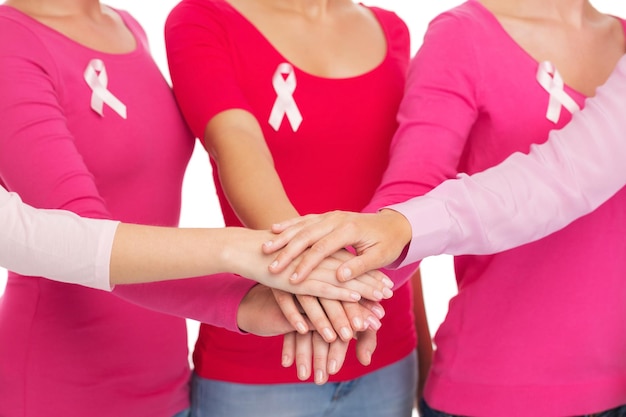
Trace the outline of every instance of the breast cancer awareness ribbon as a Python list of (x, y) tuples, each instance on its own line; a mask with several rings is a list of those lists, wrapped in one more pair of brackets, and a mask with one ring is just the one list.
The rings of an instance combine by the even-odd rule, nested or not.
[(293, 67), (288, 63), (282, 63), (278, 65), (272, 79), (272, 84), (277, 95), (276, 99), (272, 108), (269, 119), (269, 123), (277, 132), (285, 115), (290, 123), (293, 132), (297, 131), (303, 119), (295, 101), (293, 95), (297, 86), (295, 73)]
[(91, 108), (100, 115), (103, 116), (103, 108), (105, 103), (117, 113), (122, 119), (127, 119), (127, 113), (126, 106), (107, 89), (108, 82), (108, 78), (105, 66), (103, 61), (99, 59), (92, 59), (87, 66), (84, 72), (84, 79), (92, 91), (91, 102)]
[(545, 61), (539, 64), (536, 76), (537, 80), (544, 90), (548, 92), (549, 96), (549, 101), (546, 114), (546, 118), (556, 124), (560, 117), (561, 107), (565, 107), (571, 114), (581, 109), (578, 105), (564, 90), (564, 82), (560, 74), (554, 65), (550, 61)]

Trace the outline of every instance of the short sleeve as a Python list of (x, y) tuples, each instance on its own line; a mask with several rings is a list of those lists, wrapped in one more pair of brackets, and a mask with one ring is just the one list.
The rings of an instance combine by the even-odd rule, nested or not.
[(238, 84), (230, 51), (237, 46), (231, 44), (226, 26), (232, 17), (233, 10), (227, 10), (217, 2), (202, 2), (184, 1), (175, 7), (168, 17), (165, 28), (165, 38), (169, 68), (175, 95), (184, 116), (193, 133), (197, 137), (202, 138), (207, 124), (213, 116), (228, 109), (237, 108), (252, 111)]

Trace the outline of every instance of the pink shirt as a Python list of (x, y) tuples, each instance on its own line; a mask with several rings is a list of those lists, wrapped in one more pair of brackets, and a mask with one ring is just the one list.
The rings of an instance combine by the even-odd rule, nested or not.
[(583, 110), (574, 114), (571, 122), (561, 129), (551, 131), (546, 142), (540, 145), (532, 145), (529, 154), (516, 153), (497, 166), (472, 175), (460, 174), (457, 179), (447, 180), (425, 195), (388, 207), (400, 212), (410, 220), (413, 234), (407, 255), (399, 265), (416, 262), (428, 256), (442, 254), (483, 254), (499, 252), (539, 239), (566, 226), (579, 217), (590, 213), (620, 190), (626, 183), (626, 142), (623, 138), (626, 131), (626, 56), (620, 61), (607, 83), (598, 89), (595, 97), (588, 99)]
[[(424, 396), (432, 407), (451, 414), (484, 416), (558, 416), (592, 413), (626, 403), (626, 307), (626, 215), (626, 193), (623, 189), (591, 214), (579, 219), (560, 231), (538, 241), (494, 255), (455, 257), (455, 269), (459, 292), (449, 303), (449, 312), (434, 339), (437, 348)], [(546, 118), (549, 96), (536, 80), (538, 65), (504, 30), (492, 14), (476, 1), (470, 1), (436, 18), (431, 24), (422, 47), (410, 67), (405, 97), (399, 112), (400, 126), (392, 144), (390, 167), (377, 194), (375, 205), (381, 207), (427, 193), (443, 181), (463, 173), (472, 174), (497, 164), (514, 152), (528, 152), (532, 144), (545, 141), (550, 130), (564, 126), (572, 116), (563, 108), (556, 124)], [(582, 107), (586, 97), (566, 86), (564, 91)]]
[[(387, 55), (377, 67), (364, 74), (351, 78), (331, 79), (314, 76), (289, 63), (248, 20), (223, 0), (183, 0), (172, 12), (166, 24), (166, 43), (174, 90), (182, 110), (195, 135), (203, 138), (206, 125), (220, 111), (236, 108), (247, 110), (256, 117), (272, 154), (276, 169), (288, 196), (296, 209), (303, 214), (339, 209), (360, 210), (366, 205), (380, 181), (387, 162), (390, 141), (397, 126), (395, 118), (402, 95), (409, 58), (409, 37), (407, 27), (395, 14), (376, 8), (370, 9), (381, 25), (388, 45)], [(265, 338), (235, 334), (213, 326), (202, 325), (194, 354), (195, 371), (202, 377), (241, 383), (300, 383), (293, 368), (283, 368), (267, 358), (280, 358), (283, 337)], [(392, 299), (384, 302), (386, 312), (372, 364), (366, 368), (359, 364), (352, 345), (342, 370), (330, 380), (343, 381), (358, 377), (404, 358), (415, 348), (415, 334), (411, 311), (412, 294), (408, 285), (396, 290)], [(303, 120), (295, 131), (289, 118), (285, 117), (274, 127), (270, 120), (277, 94), (272, 81), (280, 64), (291, 65), (295, 82), (293, 97)], [(226, 225), (241, 225), (215, 178)], [(411, 270), (400, 272), (408, 276)]]
[(0, 186), (0, 266), (25, 275), (45, 275), (51, 279), (83, 285), (104, 290), (110, 290), (109, 279), (109, 268), (112, 245), (118, 222), (107, 220), (98, 221), (91, 219), (85, 219), (67, 211), (45, 210), (37, 210), (23, 203), (17, 194), (10, 193)]
[[(126, 54), (107, 54), (87, 48), (10, 7), (0, 5), (0, 179), (33, 207), (70, 210), (82, 216), (174, 227), (178, 222), (182, 181), (194, 142), (178, 111), (172, 92), (149, 54), (146, 38), (138, 24), (126, 13), (120, 14), (137, 41), (136, 49)], [(189, 372), (186, 328), (184, 319), (147, 310), (119, 299), (116, 294), (143, 305), (160, 308), (179, 315), (197, 313), (236, 330), (236, 303), (230, 298), (208, 299), (214, 288), (224, 292), (224, 286), (212, 278), (148, 285), (118, 286), (113, 294), (78, 286), (10, 273), (6, 290), (0, 302), (0, 415), (15, 417), (64, 416), (68, 415), (169, 417), (189, 406)], [(91, 86), (98, 84), (125, 106), (125, 113), (110, 97), (94, 96)], [(251, 282), (241, 279), (240, 289), (244, 295)], [(108, 79), (103, 79), (99, 60), (103, 64)], [(85, 72), (97, 75), (87, 82)], [(206, 280), (203, 292), (198, 286)]]

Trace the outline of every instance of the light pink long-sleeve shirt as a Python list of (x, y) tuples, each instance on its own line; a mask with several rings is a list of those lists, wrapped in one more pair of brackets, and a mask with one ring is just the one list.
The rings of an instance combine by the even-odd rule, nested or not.
[[(437, 347), (423, 396), (432, 407), (450, 414), (493, 417), (585, 415), (626, 404), (626, 259), (626, 190), (621, 190), (594, 211), (545, 238), (492, 255), (466, 255), (454, 257), (458, 294), (450, 300), (448, 313), (434, 338)], [(439, 184), (464, 172), (470, 175), (500, 163), (515, 152), (528, 152), (533, 144), (545, 142), (550, 131), (565, 126), (573, 115), (563, 107), (556, 122), (546, 116), (551, 96), (536, 79), (540, 65), (507, 34), (495, 17), (476, 0), (471, 0), (433, 20), (409, 71), (405, 96), (399, 112), (400, 126), (392, 143), (390, 165), (374, 200), (380, 208), (429, 192)], [(563, 91), (582, 108), (587, 98), (566, 84)], [(528, 185), (513, 190), (521, 200), (531, 199)], [(593, 135), (585, 135), (590, 147), (597, 146)]]
[(622, 57), (607, 83), (598, 89), (595, 97), (588, 99), (583, 110), (574, 114), (571, 122), (561, 129), (550, 132), (548, 141), (539, 145), (532, 145), (529, 154), (515, 153), (497, 166), (472, 175), (462, 174), (456, 179), (447, 180), (425, 195), (389, 207), (402, 213), (411, 223), (413, 235), (408, 252), (399, 265), (406, 265), (432, 255), (445, 254), (457, 255), (494, 253), (537, 240), (566, 226), (575, 219), (591, 212), (626, 185), (626, 57)]
[(25, 275), (36, 276), (43, 276), (62, 282), (73, 283), (104, 290), (110, 290), (109, 279), (110, 256), (116, 228), (119, 222), (108, 220), (97, 220), (82, 218), (73, 213), (65, 211), (36, 209), (22, 202), (18, 195), (10, 193), (0, 186), (0, 266)]

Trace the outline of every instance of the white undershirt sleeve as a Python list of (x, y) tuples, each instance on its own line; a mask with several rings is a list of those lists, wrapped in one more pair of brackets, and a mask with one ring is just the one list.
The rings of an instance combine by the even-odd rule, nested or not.
[(19, 196), (0, 187), (0, 265), (19, 274), (34, 276), (41, 276), (57, 281), (77, 284), (107, 291), (111, 290), (109, 276), (110, 258), (114, 236), (119, 222), (108, 220), (85, 219), (66, 211), (36, 209), (22, 202)]

